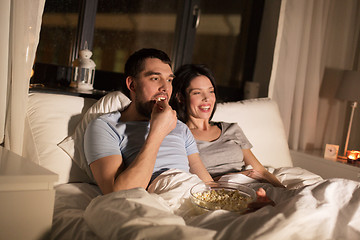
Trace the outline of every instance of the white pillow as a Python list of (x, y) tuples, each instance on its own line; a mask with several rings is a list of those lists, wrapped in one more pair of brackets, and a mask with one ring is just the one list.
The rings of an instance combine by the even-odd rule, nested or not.
[(64, 151), (57, 146), (59, 142), (74, 132), (76, 127), (81, 120), (83, 115), (92, 105), (96, 103), (97, 99), (85, 98), (77, 96), (59, 94), (34, 92), (29, 94), (27, 109), (27, 114), (25, 124), (24, 135), (23, 156), (28, 159), (38, 164), (59, 175), (59, 179), (55, 184), (59, 184), (71, 182), (88, 182), (89, 178), (82, 169), (81, 170)]
[(288, 145), (287, 139), (277, 103), (269, 98), (260, 98), (256, 99), (252, 99), (235, 102), (223, 103), (217, 105), (217, 109), (212, 120), (214, 121), (235, 122), (239, 125), (253, 146), (252, 151), (257, 158), (264, 166), (276, 168), (283, 167), (289, 167), (293, 166)]
[(94, 119), (106, 113), (117, 111), (121, 111), (130, 104), (131, 101), (123, 93), (119, 91), (115, 91), (110, 93), (103, 97), (99, 100), (92, 106), (88, 110), (84, 115), (82, 120), (77, 126), (73, 135), (67, 137), (57, 145), (66, 152), (81, 169), (85, 171), (90, 178), (93, 183), (95, 183), (92, 173), (89, 167), (84, 154), (83, 141), (85, 131), (88, 124)]

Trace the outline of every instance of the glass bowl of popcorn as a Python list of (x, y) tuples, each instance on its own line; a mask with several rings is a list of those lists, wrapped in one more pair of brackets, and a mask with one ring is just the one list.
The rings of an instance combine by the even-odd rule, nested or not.
[(244, 185), (232, 182), (218, 181), (212, 182), (202, 182), (195, 185), (190, 189), (191, 197), (190, 197), (193, 204), (201, 209), (211, 211), (220, 209), (225, 210), (242, 213), (248, 210), (248, 204), (256, 200), (256, 194), (255, 190)]

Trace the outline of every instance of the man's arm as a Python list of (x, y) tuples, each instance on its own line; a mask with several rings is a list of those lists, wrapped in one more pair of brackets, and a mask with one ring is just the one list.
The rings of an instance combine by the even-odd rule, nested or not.
[(89, 165), (91, 169), (94, 177), (103, 194), (111, 193), (111, 192), (139, 187), (146, 188), (151, 178), (157, 154), (161, 141), (150, 136), (146, 140), (138, 155), (132, 163), (125, 169), (124, 169), (121, 155), (113, 155), (98, 159)]
[(202, 161), (201, 161), (199, 153), (195, 153), (190, 155), (189, 154), (188, 159), (190, 168), (190, 172), (197, 175), (202, 181), (206, 182), (213, 181), (212, 177), (211, 176), (206, 169)]
[(175, 128), (177, 120), (175, 110), (174, 112), (166, 102), (160, 102), (155, 104), (150, 121), (150, 130), (147, 138), (143, 146), (134, 160), (125, 170), (123, 166), (123, 158), (119, 155), (113, 155), (98, 159), (93, 162), (90, 165), (93, 175), (103, 194), (121, 190), (139, 187), (146, 188), (151, 178), (158, 151), (163, 140), (168, 133)]

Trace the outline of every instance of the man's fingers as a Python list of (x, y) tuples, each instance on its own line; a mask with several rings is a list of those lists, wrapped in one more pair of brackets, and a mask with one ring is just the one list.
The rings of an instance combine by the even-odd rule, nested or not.
[(169, 106), (168, 101), (164, 100), (159, 100), (161, 101), (156, 101), (156, 103), (155, 104), (162, 108), (170, 107)]
[(156, 101), (154, 105), (153, 109), (160, 111), (161, 111), (166, 108), (166, 106), (163, 102), (165, 101)]

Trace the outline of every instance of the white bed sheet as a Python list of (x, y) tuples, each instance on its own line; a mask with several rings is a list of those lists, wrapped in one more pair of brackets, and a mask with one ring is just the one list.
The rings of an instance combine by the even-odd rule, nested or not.
[(52, 238), (57, 239), (224, 239), (360, 239), (360, 183), (351, 180), (339, 179), (324, 180), (318, 176), (300, 168), (290, 167), (273, 169), (273, 173), (289, 188), (285, 189), (273, 187), (269, 184), (253, 182), (243, 175), (237, 174), (226, 180), (241, 182), (255, 189), (261, 186), (276, 203), (274, 207), (268, 206), (251, 213), (242, 215), (222, 210), (204, 213), (200, 213), (191, 203), (189, 199), (189, 188), (200, 181), (195, 175), (185, 173), (175, 170), (170, 170), (160, 175), (151, 185), (148, 192), (140, 188), (117, 192), (105, 195), (101, 195), (97, 186), (84, 183), (59, 185), (56, 189), (56, 195)]

